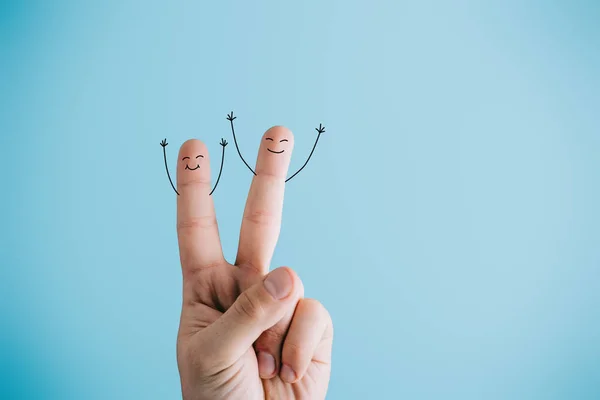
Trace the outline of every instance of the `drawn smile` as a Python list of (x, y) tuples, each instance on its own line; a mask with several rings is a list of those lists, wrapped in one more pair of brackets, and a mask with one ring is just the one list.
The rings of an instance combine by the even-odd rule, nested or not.
[[(190, 170), (190, 171), (195, 170), (200, 168), (200, 166), (198, 163), (195, 168), (190, 168), (188, 164), (186, 162), (186, 166), (185, 169)], [(189, 160), (190, 160), (190, 157), (188, 156), (182, 158), (182, 161)], [(204, 156), (202, 155), (198, 155), (195, 157), (196, 159), (200, 158), (204, 158)]]
[(272, 150), (268, 148), (267, 149), (268, 151), (275, 154), (280, 154), (284, 152), (284, 150), (282, 150), (278, 152)]

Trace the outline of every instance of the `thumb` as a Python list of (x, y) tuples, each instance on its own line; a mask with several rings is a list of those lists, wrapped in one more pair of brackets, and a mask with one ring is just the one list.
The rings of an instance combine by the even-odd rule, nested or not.
[(276, 324), (290, 309), (294, 309), (303, 292), (302, 282), (290, 268), (282, 267), (272, 271), (260, 282), (243, 292), (226, 312), (212, 324), (202, 331), (199, 336), (202, 342), (201, 347), (207, 351), (200, 354), (210, 354), (217, 367), (226, 368), (241, 357), (253, 344), (263, 332)]

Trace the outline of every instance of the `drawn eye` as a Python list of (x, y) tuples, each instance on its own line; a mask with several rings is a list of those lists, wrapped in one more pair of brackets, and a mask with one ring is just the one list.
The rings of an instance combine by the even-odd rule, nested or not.
[(182, 161), (188, 159), (190, 159), (190, 157), (186, 157), (188, 156), (184, 157), (183, 156)]
[(197, 158), (201, 157), (204, 158), (204, 156), (203, 155), (199, 155), (195, 157)]
[(280, 142), (288, 142), (288, 140), (286, 139), (282, 139), (284, 140), (280, 140)]
[(273, 141), (273, 139), (271, 138), (267, 138), (264, 140), (268, 140)]

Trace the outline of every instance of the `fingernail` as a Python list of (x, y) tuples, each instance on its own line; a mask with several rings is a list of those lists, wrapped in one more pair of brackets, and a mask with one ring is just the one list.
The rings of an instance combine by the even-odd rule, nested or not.
[(257, 357), (258, 361), (259, 375), (263, 378), (268, 378), (272, 377), (275, 372), (275, 361), (273, 356), (267, 353), (263, 352), (259, 352)]
[(270, 273), (267, 277), (264, 282), (264, 286), (266, 290), (270, 293), (273, 298), (277, 300), (284, 298), (289, 295), (292, 289), (292, 279), (289, 273), (283, 268), (279, 268)]
[(280, 374), (281, 378), (288, 383), (293, 383), (296, 379), (296, 374), (292, 368), (285, 364), (283, 364)]

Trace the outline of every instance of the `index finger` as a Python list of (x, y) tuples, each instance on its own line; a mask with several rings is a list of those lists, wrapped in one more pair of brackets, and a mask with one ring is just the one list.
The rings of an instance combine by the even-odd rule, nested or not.
[(210, 172), (210, 160), (207, 148), (200, 140), (192, 139), (187, 141), (182, 145), (178, 156), (177, 171), (177, 180), (179, 195), (177, 199), (177, 228), (181, 262), (184, 269), (196, 269), (216, 265), (224, 260), (218, 231), (214, 206), (212, 198), (209, 194), (211, 190)]
[(256, 173), (251, 185), (245, 209), (241, 228), (238, 252), (236, 261), (236, 265), (248, 265), (262, 273), (267, 272), (279, 236), (284, 197), (285, 181), (294, 145), (294, 137), (290, 130), (281, 126), (275, 126), (266, 131), (262, 138), (256, 165)]

